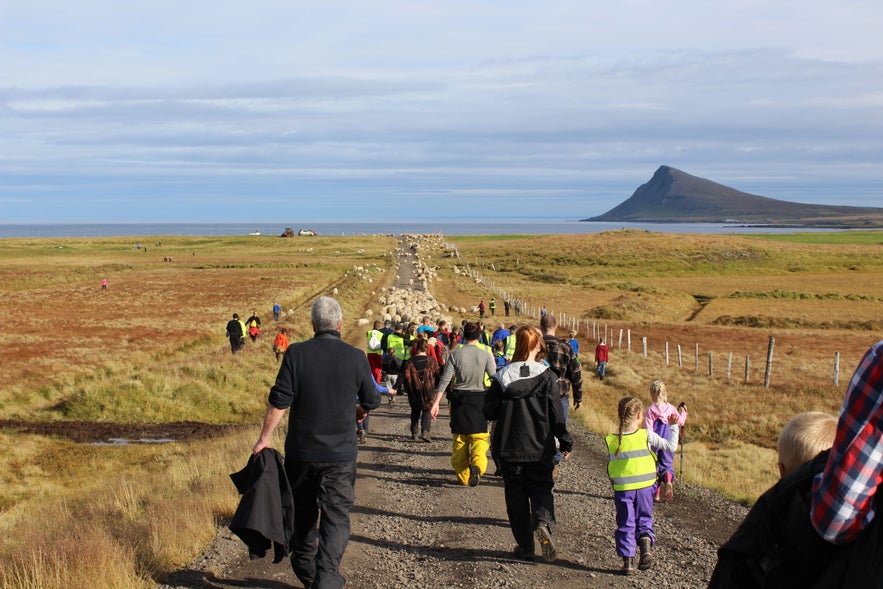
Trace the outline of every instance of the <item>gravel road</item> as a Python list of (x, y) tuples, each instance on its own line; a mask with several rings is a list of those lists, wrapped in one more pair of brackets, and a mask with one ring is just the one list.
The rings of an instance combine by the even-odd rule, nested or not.
[[(486, 476), (476, 488), (458, 486), (449, 463), (450, 438), (446, 407), (436, 423), (432, 442), (412, 442), (409, 435), (407, 401), (398, 398), (394, 404), (385, 404), (372, 413), (371, 434), (359, 451), (356, 502), (352, 515), (352, 536), (341, 567), (350, 587), (363, 589), (474, 588), (488, 589), (598, 587), (623, 588), (640, 587), (705, 588), (716, 559), (716, 547), (730, 535), (746, 513), (746, 509), (702, 488), (676, 487), (675, 502), (657, 505), (654, 512), (657, 537), (654, 568), (626, 577), (619, 574), (620, 559), (616, 556), (613, 543), (614, 515), (611, 486), (606, 476), (604, 441), (571, 421), (575, 441), (574, 452), (563, 466), (555, 488), (557, 524), (554, 535), (559, 557), (554, 563), (516, 561), (510, 555), (514, 543), (506, 517), (501, 478)], [(186, 569), (173, 573), (160, 588), (219, 589), (250, 587), (269, 589), (301, 588), (286, 561), (273, 565), (270, 558), (249, 562), (245, 546), (224, 527), (206, 552)]]

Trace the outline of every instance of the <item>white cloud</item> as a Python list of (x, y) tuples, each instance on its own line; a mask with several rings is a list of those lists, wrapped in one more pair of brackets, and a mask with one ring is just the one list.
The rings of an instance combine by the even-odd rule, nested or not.
[[(358, 203), (366, 193), (395, 206), (404, 194), (480, 195), (503, 206), (544, 196), (572, 204), (571, 194), (582, 195), (583, 216), (598, 215), (627, 197), (663, 163), (707, 178), (766, 196), (824, 203), (835, 186), (841, 203), (866, 202), (883, 186), (883, 46), (877, 39), (882, 9), (872, 2), (749, 2), (725, 4), (680, 0), (665, 3), (637, 0), (595, 6), (574, 0), (417, 4), (409, 2), (179, 2), (126, 3), (92, 0), (71, 3), (40, 1), (0, 5), (0, 208), (8, 216), (38, 214), (44, 207), (19, 207), (22, 193), (48, 203), (87, 202), (71, 209), (86, 215), (138, 216), (142, 204), (156, 198), (174, 215), (187, 215), (186, 201), (166, 198), (184, 192), (253, 200), (285, 194), (295, 203), (333, 193), (336, 202)], [(89, 197), (97, 191), (107, 198), (89, 209)]]

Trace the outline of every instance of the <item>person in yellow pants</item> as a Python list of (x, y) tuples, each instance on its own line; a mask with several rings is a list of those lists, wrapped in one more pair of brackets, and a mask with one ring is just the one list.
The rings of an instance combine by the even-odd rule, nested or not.
[[(454, 434), (451, 458), (451, 464), (455, 471), (459, 482), (463, 485), (475, 486), (487, 469), (487, 454), (489, 447), (489, 433), (480, 433), (476, 434)], [(477, 467), (479, 479), (474, 481), (470, 480), (472, 466)]]
[(473, 487), (478, 485), (487, 468), (487, 453), (489, 446), (489, 429), (483, 411), (487, 385), (495, 372), (495, 363), (491, 352), (485, 347), (477, 346), (481, 331), (479, 325), (469, 322), (464, 327), (465, 345), (452, 349), (436, 389), (436, 394), (430, 410), (433, 419), (437, 419), (441, 397), (450, 384), (450, 390), (447, 394), (450, 408), (450, 423), (453, 436), (451, 462), (460, 483)]

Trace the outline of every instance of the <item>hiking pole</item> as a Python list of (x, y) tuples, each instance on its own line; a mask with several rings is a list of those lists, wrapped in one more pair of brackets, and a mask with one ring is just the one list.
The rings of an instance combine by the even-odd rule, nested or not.
[[(683, 488), (684, 451), (684, 444), (686, 440), (686, 423), (681, 428), (679, 433), (680, 451), (680, 470), (679, 479), (681, 488)], [(682, 409), (686, 410), (686, 406), (684, 402), (679, 404), (678, 409)]]

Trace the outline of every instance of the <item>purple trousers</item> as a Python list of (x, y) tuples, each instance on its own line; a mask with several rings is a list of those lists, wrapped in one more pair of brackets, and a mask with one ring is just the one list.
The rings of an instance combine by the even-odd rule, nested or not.
[(655, 534), (653, 528), (652, 512), (653, 504), (653, 491), (651, 486), (636, 490), (622, 491), (614, 491), (614, 500), (616, 511), (616, 524), (615, 539), (617, 555), (627, 557), (632, 557), (636, 555), (637, 538), (645, 535), (651, 537), (651, 545), (655, 545)]
[[(672, 452), (654, 447), (653, 449), (657, 455), (657, 481), (653, 486), (653, 492), (655, 493), (660, 484), (666, 482), (672, 482), (675, 480), (674, 455)], [(662, 437), (667, 439), (670, 431), (669, 423), (657, 420), (653, 424), (653, 431)]]

